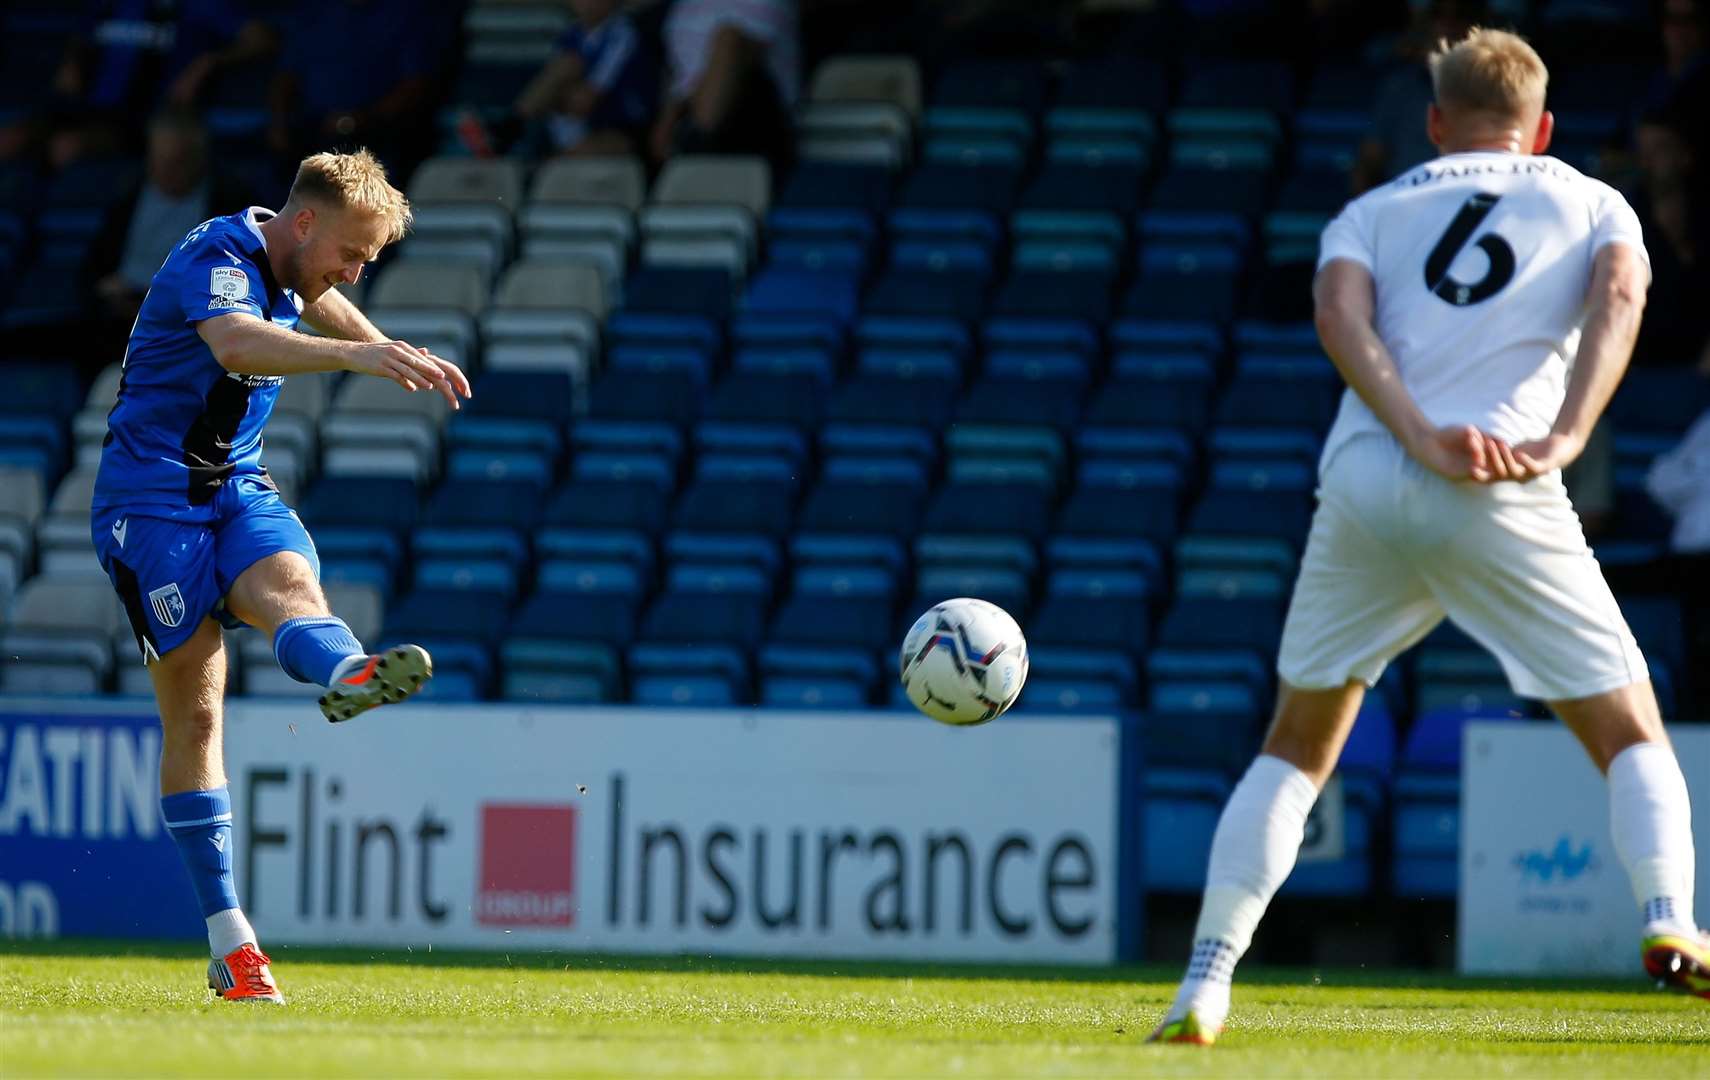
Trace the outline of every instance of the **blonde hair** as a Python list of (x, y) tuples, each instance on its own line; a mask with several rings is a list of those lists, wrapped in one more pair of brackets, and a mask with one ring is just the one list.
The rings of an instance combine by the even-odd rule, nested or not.
[(407, 233), (413, 221), (411, 208), (403, 193), (389, 183), (385, 168), (373, 154), (364, 148), (351, 153), (318, 153), (304, 159), (300, 164), (287, 201), (293, 203), (310, 200), (375, 216), (385, 223), (388, 229), (386, 244), (395, 243)]
[(1453, 44), (1443, 39), (1429, 59), (1436, 102), (1440, 108), (1463, 109), (1518, 117), (1543, 107), (1548, 78), (1547, 68), (1535, 50), (1522, 37), (1506, 31), (1474, 27), (1464, 38)]

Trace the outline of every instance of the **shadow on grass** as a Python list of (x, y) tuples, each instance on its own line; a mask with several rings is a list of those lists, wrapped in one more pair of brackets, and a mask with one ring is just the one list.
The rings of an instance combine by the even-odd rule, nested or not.
[[(344, 965), (389, 964), (449, 968), (583, 971), (722, 975), (755, 974), (821, 977), (962, 979), (1097, 983), (1172, 983), (1180, 977), (1181, 966), (1155, 964), (1106, 967), (807, 959), (690, 955), (605, 954), (522, 950), (507, 952), (417, 948), (307, 947), (273, 944), (267, 947), (276, 961)], [(1438, 972), (1340, 967), (1258, 967), (1240, 972), (1243, 985), (1473, 991), (1634, 992), (1647, 986), (1642, 979), (1583, 978), (1525, 979), (1453, 976)], [(115, 956), (172, 959), (204, 958), (204, 950), (192, 943), (62, 939), (47, 941), (0, 941), (0, 960), (14, 956), (55, 957)]]

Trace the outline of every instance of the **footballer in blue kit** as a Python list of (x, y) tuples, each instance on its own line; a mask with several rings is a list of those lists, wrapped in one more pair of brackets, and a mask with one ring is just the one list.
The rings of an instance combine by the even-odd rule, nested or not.
[[(293, 678), (327, 687), (319, 702), (328, 721), (343, 721), (376, 706), (404, 700), (432, 676), (432, 660), (423, 648), (405, 643), (371, 655), (326, 605), (313, 541), (261, 465), (262, 433), (285, 377), (338, 370), (392, 379), (407, 391), (441, 392), (455, 408), (471, 391), (457, 366), (404, 342), (389, 339), (333, 287), (359, 278), (363, 268), (410, 227), (410, 208), (371, 153), (318, 154), (303, 160), (282, 211), (255, 207), (199, 224), (169, 253), (151, 283), (127, 345), (117, 404), (111, 410), (92, 502), (92, 531), (98, 558), (120, 597), (152, 680), (163, 728), (160, 770), (164, 822), (178, 844), (209, 928), (209, 986), (226, 1000), (283, 1003), (266, 958), (238, 903), (231, 867), (231, 801), (223, 770), (221, 705), (227, 672), (221, 627), (251, 626), (269, 633), (280, 667)], [(302, 323), (322, 336), (296, 333)]]

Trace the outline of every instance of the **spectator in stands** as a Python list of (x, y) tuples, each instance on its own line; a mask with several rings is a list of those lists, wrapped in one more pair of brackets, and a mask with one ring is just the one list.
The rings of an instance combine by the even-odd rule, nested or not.
[(1710, 313), (1703, 301), (1710, 293), (1710, 221), (1699, 196), (1704, 184), (1702, 138), (1694, 139), (1693, 130), (1702, 130), (1706, 120), (1689, 96), (1681, 95), (1670, 105), (1646, 115), (1635, 132), (1643, 189), (1637, 206), (1650, 244), (1652, 275), (1650, 297), (1634, 360), (1641, 365), (1675, 365), (1697, 363), (1710, 347)]
[[(155, 115), (148, 127), (144, 177), (112, 205), (87, 257), (84, 270), (96, 305), (96, 319), (104, 325), (102, 345), (123, 342), (161, 260), (161, 252), (168, 251), (197, 224), (217, 215), (235, 212), (248, 205), (248, 191), (209, 167), (207, 133), (195, 112), (185, 106), (169, 106)], [(101, 366), (111, 358), (101, 349)]]
[(454, 5), (421, 5), (408, 0), (301, 0), (288, 19), (292, 29), (271, 89), (268, 145), (282, 163), (291, 165), (316, 150), (369, 148), (397, 174), (428, 150), (432, 133), (431, 101), (435, 77), (439, 75), (450, 22), (458, 13)]
[(1423, 162), (1439, 157), (1437, 149), (1429, 140), (1423, 118), (1434, 97), (1425, 58), (1440, 40), (1459, 40), (1475, 25), (1487, 25), (1489, 12), (1484, 0), (1432, 0), (1413, 31), (1401, 39), (1398, 64), (1383, 80), (1377, 92), (1369, 134), (1361, 144), (1351, 180), (1353, 194), (1360, 194)]
[(1707, 48), (1707, 34), (1710, 30), (1710, 5), (1704, 0), (1663, 0), (1658, 16), (1661, 49), (1663, 57), (1662, 67), (1655, 75), (1647, 92), (1646, 106), (1651, 109), (1666, 107), (1682, 89), (1688, 86), (1710, 66), (1710, 52)]
[(652, 132), (650, 153), (658, 163), (676, 153), (736, 153), (765, 155), (778, 170), (792, 157), (792, 114), (800, 87), (797, 7), (793, 0), (678, 0), (667, 15), (664, 27), (668, 80), (667, 103)]
[(568, 0), (577, 22), (557, 40), (554, 54), (516, 100), (508, 116), (489, 130), (474, 111), (465, 111), (459, 122), (459, 134), (466, 146), (479, 157), (504, 152), (521, 141), (533, 157), (548, 154), (629, 154), (640, 150), (657, 109), (659, 72), (655, 56), (628, 15), (618, 11), (618, 0)]
[(0, 158), (43, 151), (55, 169), (83, 157), (136, 151), (138, 133), (135, 118), (150, 111), (160, 99), (179, 104), (194, 103), (211, 77), (224, 70), (248, 63), (274, 50), (276, 38), (268, 24), (252, 15), (244, 0), (184, 0), (180, 2), (110, 0), (95, 5), (82, 30), (71, 39), (46, 96), (46, 104), (18, 124), (0, 132)]

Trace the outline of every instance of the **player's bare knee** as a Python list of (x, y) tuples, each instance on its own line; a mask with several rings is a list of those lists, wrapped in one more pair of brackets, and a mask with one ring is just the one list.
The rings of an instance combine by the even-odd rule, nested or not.
[(1551, 703), (1552, 709), (1581, 742), (1600, 771), (1606, 771), (1613, 759), (1630, 747), (1647, 742), (1668, 743), (1651, 684), (1648, 680), (1586, 698)]

